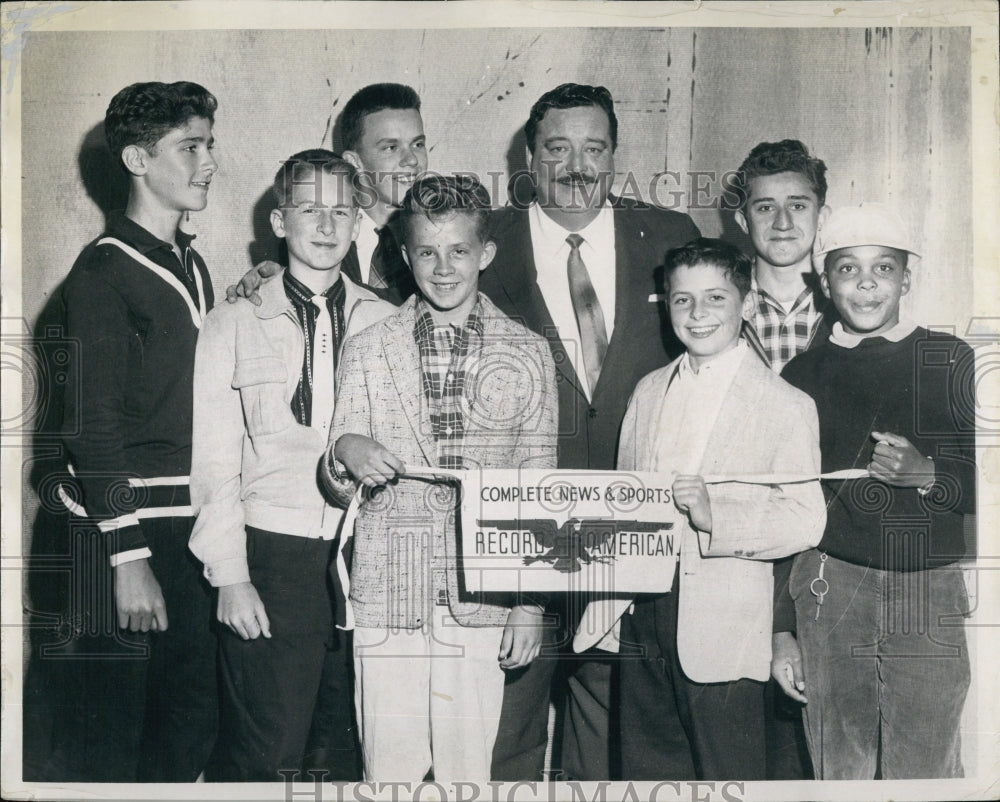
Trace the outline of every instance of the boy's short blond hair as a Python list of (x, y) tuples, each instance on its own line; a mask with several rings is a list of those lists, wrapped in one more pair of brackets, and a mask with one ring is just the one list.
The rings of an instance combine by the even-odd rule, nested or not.
[(275, 176), (272, 185), (272, 193), (280, 210), (291, 204), (294, 186), (308, 181), (309, 172), (319, 170), (330, 175), (340, 174), (350, 187), (353, 204), (357, 207), (359, 200), (359, 183), (355, 167), (330, 150), (322, 149), (308, 149), (294, 154), (284, 161)]
[(477, 235), (482, 242), (489, 240), (489, 223), (491, 204), (489, 193), (476, 177), (469, 174), (446, 176), (429, 173), (417, 179), (406, 195), (399, 212), (400, 225), (406, 237), (409, 233), (410, 222), (417, 216), (424, 216), (430, 220), (444, 218), (456, 213), (467, 215), (475, 221)]

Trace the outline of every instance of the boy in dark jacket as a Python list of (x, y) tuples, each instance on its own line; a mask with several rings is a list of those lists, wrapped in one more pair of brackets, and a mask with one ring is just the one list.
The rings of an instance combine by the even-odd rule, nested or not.
[(109, 148), (129, 177), (131, 191), (125, 212), (111, 214), (105, 234), (85, 248), (69, 273), (63, 292), (67, 336), (79, 342), (79, 383), (68, 388), (64, 435), (72, 475), (60, 492), (78, 522), (97, 519), (93, 550), (101, 566), (95, 575), (78, 577), (87, 599), (96, 601), (85, 629), (97, 634), (76, 675), (81, 683), (75, 722), (62, 734), (66, 751), (61, 780), (192, 782), (199, 776), (213, 747), (217, 723), (217, 690), (214, 637), (209, 628), (212, 596), (186, 546), (193, 522), (188, 483), (191, 456), (192, 388), (195, 346), (201, 323), (213, 304), (212, 283), (202, 258), (191, 248), (192, 236), (178, 229), (183, 215), (206, 207), (209, 187), (218, 166), (212, 154), (215, 97), (197, 83), (150, 83), (127, 86), (112, 99), (104, 121)]

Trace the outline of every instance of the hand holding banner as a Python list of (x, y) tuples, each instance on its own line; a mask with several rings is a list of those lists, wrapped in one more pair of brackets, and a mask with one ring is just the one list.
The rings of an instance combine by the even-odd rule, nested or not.
[(665, 592), (671, 587), (685, 518), (674, 506), (670, 489), (661, 474), (606, 471), (486, 470), (465, 472), (462, 478), (460, 535), (466, 586), (473, 591), (644, 593)]

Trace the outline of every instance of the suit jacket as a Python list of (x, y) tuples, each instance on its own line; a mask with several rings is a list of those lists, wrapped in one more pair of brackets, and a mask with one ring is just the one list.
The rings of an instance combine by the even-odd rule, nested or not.
[[(470, 594), (461, 579), (456, 530), (456, 496), (451, 486), (404, 478), (371, 495), (360, 510), (355, 527), (350, 596), (357, 626), (419, 628), (428, 621), (429, 606), (444, 589), (452, 615), (465, 626), (504, 625), (513, 597), (508, 594)], [(556, 415), (555, 367), (545, 341), (507, 318), (482, 294), (483, 343), (477, 369), (470, 367), (466, 380), (467, 411), (463, 454), (466, 468), (552, 468), (555, 463)], [(423, 392), (421, 363), (414, 335), (416, 300), (414, 296), (395, 313), (350, 339), (344, 347), (331, 440), (351, 432), (375, 439), (407, 465), (438, 466), (438, 454), (431, 430), (430, 411)]]
[[(773, 570), (770, 561), (816, 546), (822, 536), (826, 518), (824, 498), (818, 481), (777, 485), (726, 483), (708, 485), (714, 530), (709, 535), (685, 526), (680, 551), (677, 650), (682, 669), (691, 680), (705, 683), (737, 680), (742, 677), (763, 681), (770, 676)], [(700, 473), (731, 476), (777, 472), (818, 476), (820, 470), (819, 429), (814, 402), (765, 367), (753, 354), (747, 353), (723, 402), (700, 467)], [(656, 447), (649, 434), (654, 426), (674, 363), (645, 377), (636, 388), (623, 423), (618, 465), (621, 470), (651, 470)], [(632, 601), (628, 597), (596, 599), (588, 605), (573, 644), (577, 651), (590, 647), (612, 629)]]
[[(350, 248), (341, 265), (341, 271), (357, 284), (365, 287), (384, 300), (398, 306), (416, 292), (417, 288), (412, 273), (402, 256), (401, 252), (395, 254), (391, 264), (384, 265), (383, 269), (387, 274), (385, 278), (387, 286), (383, 288), (374, 288), (361, 281), (360, 266), (356, 243), (352, 242)], [(398, 244), (402, 241), (402, 234), (396, 221), (398, 216), (394, 215), (388, 223)], [(366, 224), (371, 224), (366, 217)]]
[(547, 338), (556, 363), (559, 398), (559, 447), (558, 464), (560, 468), (613, 469), (620, 427), (629, 396), (640, 378), (680, 353), (663, 303), (650, 303), (649, 295), (662, 292), (662, 278), (658, 269), (666, 252), (699, 236), (699, 231), (687, 215), (613, 198), (616, 264), (616, 321), (600, 377), (589, 402), (560, 340), (538, 285), (530, 231), (528, 210), (509, 207), (494, 212), (490, 231), (497, 245), (497, 254), (480, 279), (480, 288), (506, 315)]

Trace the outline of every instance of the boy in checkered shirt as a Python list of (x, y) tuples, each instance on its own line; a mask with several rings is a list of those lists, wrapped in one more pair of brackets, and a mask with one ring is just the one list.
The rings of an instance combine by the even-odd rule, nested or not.
[[(750, 294), (752, 309), (742, 334), (763, 362), (779, 373), (794, 356), (827, 341), (837, 312), (819, 289), (819, 278), (814, 272), (811, 259), (814, 237), (831, 210), (825, 204), (827, 187), (825, 162), (810, 155), (805, 145), (796, 139), (777, 142), (762, 142), (755, 146), (740, 166), (736, 183), (742, 206), (734, 213), (738, 225), (750, 237), (755, 251)], [(799, 709), (770, 682), (766, 688), (767, 779), (809, 779), (811, 774)], [(792, 562), (788, 558), (775, 564), (775, 584), (778, 595), (785, 594)], [(788, 622), (776, 618), (775, 627), (788, 628)]]
[(824, 162), (812, 156), (799, 140), (784, 140), (776, 143), (761, 143), (755, 146), (739, 168), (737, 181), (742, 207), (734, 213), (738, 225), (751, 239), (755, 252), (751, 290), (754, 306), (746, 336), (761, 358), (778, 373), (795, 355), (829, 338), (832, 307), (819, 291), (818, 280), (812, 269), (811, 250), (816, 233), (830, 211), (825, 202), (827, 187)]
[(405, 476), (408, 466), (459, 468), (554, 468), (556, 459), (557, 403), (554, 363), (546, 341), (505, 316), (478, 289), (479, 274), (494, 257), (495, 245), (485, 233), (491, 199), (475, 178), (428, 176), (415, 182), (402, 206), (403, 253), (419, 289), (396, 313), (346, 342), (339, 373), (338, 394), (327, 464), (339, 479), (346, 474), (367, 488), (355, 527), (350, 599), (355, 628), (356, 704), (367, 780), (421, 781), (431, 769), (437, 781), (488, 780), (507, 670), (524, 668), (537, 656), (541, 642), (541, 606), (521, 603), (514, 595), (469, 593), (458, 569), (457, 494), (451, 486)]

